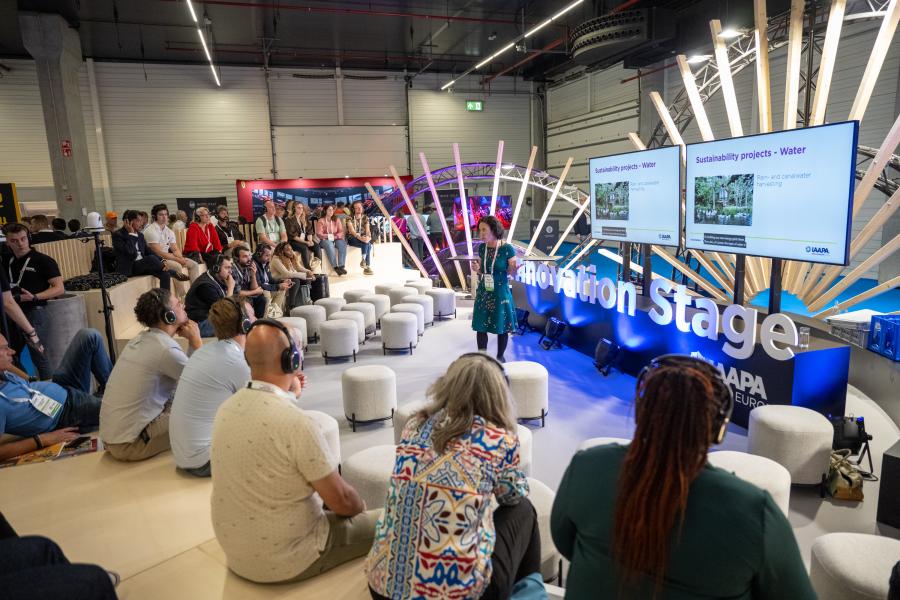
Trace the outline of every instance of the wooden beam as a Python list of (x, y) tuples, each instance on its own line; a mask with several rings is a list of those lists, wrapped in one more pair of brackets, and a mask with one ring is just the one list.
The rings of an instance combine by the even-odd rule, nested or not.
[(682, 165), (686, 159), (684, 150), (685, 144), (681, 135), (658, 91), (650, 91), (649, 96), (663, 124), (666, 131), (673, 143), (682, 147)]
[(473, 247), (470, 223), (469, 218), (469, 206), (466, 191), (465, 193), (464, 177), (462, 171), (459, 147), (458, 143), (453, 143), (452, 146), (457, 173), (458, 190), (460, 195), (461, 205), (468, 257), (473, 255)]
[[(432, 173), (424, 152), (419, 152), (420, 159), (434, 204), (440, 218), (443, 232), (451, 257), (457, 257), (456, 246), (445, 215), (436, 187), (434, 183)], [(452, 261), (455, 267), (461, 286), (464, 291), (468, 290), (467, 279), (463, 272), (462, 266), (459, 261)], [(450, 215), (452, 216), (453, 207), (451, 205), (450, 210)]]
[[(597, 244), (597, 240), (591, 239), (584, 246), (569, 262), (569, 263), (563, 266), (562, 270), (567, 270), (595, 245)], [(555, 253), (551, 252), (551, 256)]]
[(877, 250), (865, 260), (852, 270), (838, 283), (809, 305), (809, 310), (813, 312), (817, 311), (834, 299), (842, 292), (873, 268), (895, 253), (900, 247), (900, 233), (889, 242)]
[(640, 139), (637, 133), (633, 132), (630, 132), (627, 134), (629, 139), (637, 150), (645, 150), (646, 146)]
[(590, 204), (590, 198), (587, 198), (579, 207), (579, 208), (573, 216), (568, 225), (561, 235), (557, 242), (551, 250), (550, 255), (554, 256), (564, 242), (566, 238), (570, 233), (578, 219), (581, 217), (585, 210), (589, 208)]
[(712, 37), (714, 52), (719, 75), (720, 87), (726, 107), (727, 116), (732, 137), (739, 137), (743, 136), (742, 124), (740, 118), (740, 113), (731, 73), (730, 63), (725, 42), (720, 36), (722, 30), (721, 23), (718, 19), (714, 19), (709, 22)]
[(714, 267), (710, 260), (704, 256), (702, 252), (691, 250), (690, 254), (696, 258), (703, 268), (707, 270), (712, 278), (729, 294), (733, 297), (734, 295), (733, 285), (720, 273), (718, 269)]
[(715, 140), (708, 117), (697, 87), (695, 78), (688, 63), (685, 55), (679, 54), (676, 59), (686, 92), (688, 96), (692, 110), (703, 140), (708, 141)]
[(538, 148), (537, 146), (533, 146), (522, 182), (510, 225), (507, 238), (508, 243), (512, 242), (516, 226), (524, 200), (525, 194), (528, 187), (530, 176)]
[(863, 301), (891, 290), (900, 286), (900, 275), (889, 280), (862, 293), (819, 313), (815, 314), (814, 317), (822, 319), (839, 313)]
[(791, 0), (791, 9), (788, 30), (788, 43), (785, 94), (784, 101), (783, 130), (790, 130), (796, 127), (797, 120), (802, 52), (803, 30), (803, 22), (805, 7), (805, 0)]
[(772, 119), (768, 46), (769, 42), (767, 33), (768, 29), (768, 24), (766, 8), (766, 0), (754, 0), (755, 29), (754, 33), (757, 59), (756, 60), (757, 92), (759, 119), (759, 133), (766, 133), (772, 131)]
[(498, 195), (504, 147), (504, 140), (500, 140), (498, 144), (498, 149), (492, 193), (491, 199), (490, 210), (489, 214), (493, 216), (496, 211), (497, 195)]
[(397, 226), (393, 221), (390, 214), (385, 207), (380, 196), (367, 181), (365, 186), (383, 215), (391, 225), (393, 232), (403, 247), (407, 252), (422, 275), (426, 278), (430, 276), (418, 257), (402, 234)]
[(569, 157), (548, 201), (544, 211), (525, 251), (524, 256), (528, 256), (532, 254), (535, 244), (543, 229), (544, 224), (551, 211), (554, 204), (574, 160), (574, 157)]
[(820, 125), (824, 123), (835, 61), (842, 28), (846, 5), (846, 0), (832, 0), (830, 13), (828, 19), (825, 38), (818, 68), (818, 74), (812, 107), (809, 122), (810, 126)]
[[(624, 261), (622, 256), (614, 253), (607, 249), (601, 247), (597, 250), (597, 254), (602, 256), (620, 265), (623, 265)], [(651, 281), (659, 279), (665, 281), (674, 287), (681, 285), (674, 281), (660, 275), (655, 272), (651, 271), (650, 276)], [(631, 271), (643, 276), (643, 267), (635, 262), (631, 261), (630, 266)], [(696, 297), (700, 297), (701, 295), (686, 287), (686, 292), (690, 295)]]
[(848, 120), (862, 120), (878, 77), (889, 49), (900, 19), (900, 1), (892, 0), (888, 6), (873, 47), (853, 104), (849, 114)]
[(679, 260), (660, 247), (654, 245), (650, 247), (654, 253), (659, 256), (677, 270), (684, 274), (699, 285), (703, 289), (712, 296), (724, 303), (729, 303), (728, 298), (719, 290), (713, 286), (704, 278), (695, 271), (687, 266)]

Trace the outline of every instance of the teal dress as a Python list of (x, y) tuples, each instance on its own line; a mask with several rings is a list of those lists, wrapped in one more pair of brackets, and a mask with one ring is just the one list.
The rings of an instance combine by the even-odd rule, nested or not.
[(515, 257), (515, 249), (511, 244), (503, 243), (497, 249), (489, 248), (483, 243), (478, 250), (482, 272), (491, 267), (494, 280), (494, 291), (486, 291), (482, 275), (480, 276), (474, 304), (474, 309), (472, 327), (474, 331), (495, 334), (503, 334), (513, 332), (516, 327), (515, 307), (507, 274), (508, 260)]

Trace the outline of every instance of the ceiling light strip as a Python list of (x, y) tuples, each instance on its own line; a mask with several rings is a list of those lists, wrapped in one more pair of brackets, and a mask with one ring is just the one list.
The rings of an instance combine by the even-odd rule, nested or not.
[(221, 87), (221, 82), (208, 45), (206, 41), (205, 36), (199, 22), (191, 0), (186, 0), (187, 5), (192, 19), (197, 24), (197, 31), (205, 55), (209, 63), (215, 82), (218, 87)]

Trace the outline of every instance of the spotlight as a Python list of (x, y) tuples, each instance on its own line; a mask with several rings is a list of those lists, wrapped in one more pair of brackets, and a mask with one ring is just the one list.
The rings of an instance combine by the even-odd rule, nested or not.
[(544, 332), (537, 343), (546, 350), (555, 348), (559, 348), (563, 345), (559, 341), (567, 326), (567, 323), (555, 317), (551, 317), (546, 324)]
[(687, 60), (687, 64), (698, 64), (703, 62), (709, 59), (711, 55), (697, 54), (690, 56)]
[(528, 323), (528, 317), (530, 316), (530, 312), (526, 310), (522, 309), (516, 308), (516, 313), (517, 327), (515, 333), (518, 335), (524, 335), (527, 331), (531, 329)]
[(598, 342), (595, 348), (594, 365), (603, 376), (608, 376), (613, 368), (617, 368), (621, 352), (621, 348), (614, 342), (605, 338), (601, 338)]
[(733, 39), (739, 37), (741, 34), (741, 32), (733, 28), (729, 27), (730, 28), (726, 28), (719, 33), (717, 36), (723, 39)]

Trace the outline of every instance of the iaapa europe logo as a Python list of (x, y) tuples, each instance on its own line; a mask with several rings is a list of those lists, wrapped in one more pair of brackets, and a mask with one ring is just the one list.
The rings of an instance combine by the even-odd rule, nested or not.
[(830, 251), (827, 247), (815, 246), (808, 245), (805, 249), (806, 253), (815, 255), (824, 256), (830, 255)]
[(723, 363), (714, 361), (704, 357), (698, 350), (690, 353), (692, 357), (705, 361), (717, 368), (726, 384), (731, 387), (734, 395), (735, 402), (753, 408), (766, 404), (767, 396), (763, 380), (761, 376), (730, 366), (726, 368)]

